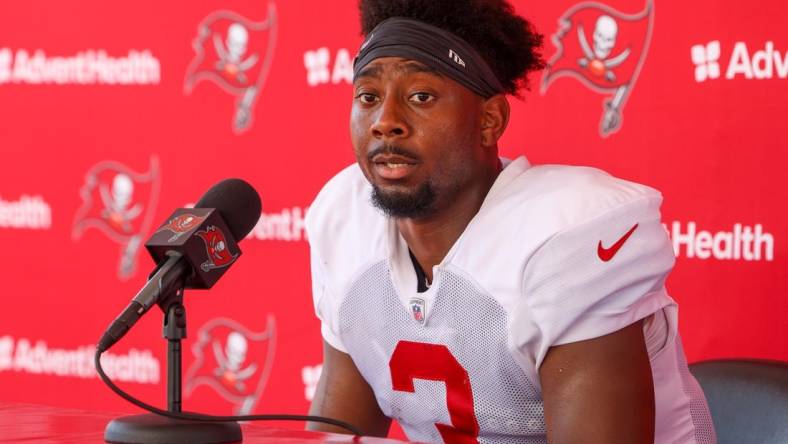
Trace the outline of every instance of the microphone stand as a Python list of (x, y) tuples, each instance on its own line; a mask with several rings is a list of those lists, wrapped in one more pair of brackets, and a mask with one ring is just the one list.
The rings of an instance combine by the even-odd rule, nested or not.
[[(224, 422), (187, 420), (174, 419), (150, 413), (116, 418), (109, 422), (105, 430), (104, 438), (106, 442), (127, 444), (166, 443), (212, 444), (238, 442), (242, 441), (242, 433), (239, 423), (230, 421)], [(187, 337), (186, 312), (183, 302), (184, 284), (182, 280), (161, 296), (158, 304), (164, 313), (163, 328), (163, 336), (168, 340), (167, 367), (167, 411), (182, 413), (182, 349), (181, 340)], [(152, 278), (164, 262), (151, 273)]]
[(163, 329), (163, 336), (168, 340), (167, 369), (167, 403), (169, 412), (182, 412), (182, 355), (181, 340), (186, 337), (186, 312), (183, 303), (183, 289), (177, 289), (173, 296), (158, 304), (165, 313)]

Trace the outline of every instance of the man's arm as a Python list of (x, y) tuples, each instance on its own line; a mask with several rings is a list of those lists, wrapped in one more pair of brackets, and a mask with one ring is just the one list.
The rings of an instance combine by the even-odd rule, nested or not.
[(613, 333), (597, 338), (556, 346), (550, 348), (539, 370), (547, 431), (548, 443), (654, 443), (655, 403), (651, 369), (642, 329), (642, 320), (631, 325)]
[[(386, 437), (388, 433), (391, 420), (383, 414), (378, 405), (372, 389), (363, 378), (349, 355), (334, 348), (324, 340), (324, 360), (321, 374), (309, 414), (328, 417), (347, 422), (355, 426), (366, 436)], [(308, 430), (322, 431), (337, 433), (349, 433), (347, 430), (327, 424), (310, 422), (306, 424)]]

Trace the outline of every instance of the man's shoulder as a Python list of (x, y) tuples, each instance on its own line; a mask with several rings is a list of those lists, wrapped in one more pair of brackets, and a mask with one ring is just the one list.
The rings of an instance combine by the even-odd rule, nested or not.
[(463, 244), (452, 262), (466, 270), (480, 270), (485, 275), (477, 278), (484, 285), (492, 285), (504, 275), (518, 276), (537, 250), (560, 234), (570, 232), (582, 238), (607, 239), (607, 231), (614, 237), (624, 226), (631, 227), (631, 220), (659, 219), (660, 192), (649, 187), (617, 178), (596, 168), (555, 165), (525, 167), (514, 163), (515, 170), (504, 174), (502, 186), (493, 190), (463, 237)]
[[(516, 170), (504, 173), (502, 185), (492, 191), (483, 207), (464, 235), (462, 244), (452, 259), (454, 265), (469, 274), (482, 288), (496, 289), (495, 296), (504, 307), (515, 307), (522, 300), (525, 270), (561, 276), (562, 272), (578, 272), (604, 263), (598, 255), (598, 244), (610, 245), (623, 236), (637, 224), (641, 225), (628, 244), (649, 245), (648, 251), (660, 248), (664, 243), (665, 234), (659, 222), (660, 193), (652, 188), (615, 177), (601, 170), (587, 167), (548, 165), (527, 167), (515, 164)], [(622, 263), (623, 252), (617, 259), (617, 263)]]
[(387, 220), (383, 214), (373, 206), (370, 200), (371, 187), (358, 166), (354, 164), (345, 168), (328, 181), (321, 190), (307, 211), (305, 223), (308, 238), (314, 254), (318, 254), (328, 266), (342, 268), (344, 272), (349, 272), (369, 261), (379, 258), (385, 251)]
[(582, 166), (556, 165), (541, 165), (531, 167), (518, 174), (501, 193), (497, 201), (504, 205), (498, 205), (497, 210), (521, 217), (532, 225), (546, 224), (553, 232), (579, 225), (610, 212), (625, 211), (629, 207), (636, 207), (638, 203), (643, 203), (650, 208), (659, 208), (662, 198), (660, 192), (648, 186), (616, 177), (600, 169)]
[(344, 168), (327, 181), (323, 186), (317, 195), (311, 207), (323, 205), (324, 206), (336, 203), (340, 200), (351, 198), (357, 195), (361, 192), (368, 191), (370, 187), (358, 165), (354, 163)]
[(357, 164), (352, 164), (342, 170), (329, 180), (322, 188), (310, 206), (306, 216), (306, 228), (310, 235), (317, 232), (318, 225), (330, 230), (332, 227), (325, 224), (347, 224), (350, 216), (363, 217), (375, 217), (375, 210), (369, 199), (371, 187), (361, 171)]

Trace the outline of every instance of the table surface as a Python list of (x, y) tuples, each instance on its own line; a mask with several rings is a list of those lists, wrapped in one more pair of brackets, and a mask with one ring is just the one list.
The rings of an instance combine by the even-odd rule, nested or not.
[[(72, 443), (103, 443), (104, 428), (108, 422), (119, 415), (114, 413), (96, 412), (37, 405), (9, 403), (0, 402), (0, 442), (49, 443), (53, 444)], [(402, 441), (368, 437), (356, 438), (346, 435), (284, 429), (266, 426), (261, 422), (242, 423), (243, 443), (247, 444), (332, 443), (389, 444), (402, 444)]]

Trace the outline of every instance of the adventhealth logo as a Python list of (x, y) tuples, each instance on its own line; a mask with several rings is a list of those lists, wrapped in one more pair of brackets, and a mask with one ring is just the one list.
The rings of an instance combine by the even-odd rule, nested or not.
[(0, 51), (0, 83), (6, 83), (11, 79), (12, 75), (12, 55), (11, 51), (7, 48), (2, 48)]
[(91, 85), (95, 84), (106, 85), (158, 85), (161, 77), (160, 60), (149, 50), (130, 50), (124, 55), (112, 56), (102, 49), (88, 49), (72, 55), (52, 56), (39, 49), (32, 51), (0, 47), (0, 84), (22, 84)]
[(695, 81), (702, 82), (708, 79), (717, 79), (720, 74), (719, 62), (721, 50), (719, 41), (712, 41), (705, 45), (696, 45), (691, 48), (691, 56), (692, 62), (696, 65), (695, 72)]
[(304, 65), (307, 75), (307, 84), (313, 87), (323, 85), (331, 84), (335, 85), (343, 83), (349, 84), (352, 83), (353, 73), (353, 60), (348, 49), (342, 48), (335, 52), (333, 58), (330, 50), (326, 47), (322, 47), (314, 50), (309, 50), (304, 53)]
[[(730, 80), (739, 77), (762, 80), (767, 79), (788, 79), (788, 51), (780, 52), (772, 41), (766, 41), (763, 47), (751, 47), (745, 42), (740, 41), (735, 43), (727, 62), (724, 78)], [(691, 59), (695, 67), (695, 79), (698, 83), (719, 78), (721, 76), (722, 46), (718, 39), (704, 44), (698, 44), (691, 47)]]
[(277, 213), (262, 213), (261, 216), (253, 230), (248, 234), (247, 238), (266, 241), (299, 241), (306, 240), (305, 220), (306, 208), (297, 206), (290, 208), (285, 208)]
[(775, 257), (775, 239), (774, 235), (766, 231), (761, 223), (753, 226), (738, 223), (734, 223), (730, 230), (712, 231), (700, 228), (696, 222), (687, 220), (686, 225), (680, 221), (673, 221), (670, 226), (664, 225), (670, 236), (674, 250), (675, 255), (688, 258), (742, 261), (761, 261), (772, 262)]

